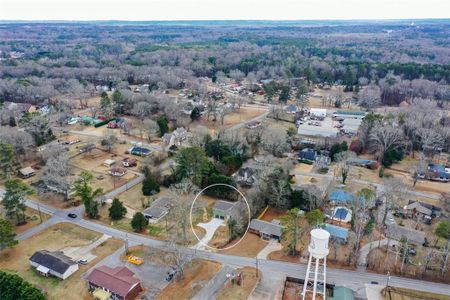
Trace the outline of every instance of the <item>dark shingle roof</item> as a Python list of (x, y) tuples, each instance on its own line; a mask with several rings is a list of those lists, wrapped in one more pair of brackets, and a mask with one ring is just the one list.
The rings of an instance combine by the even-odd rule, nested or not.
[(256, 231), (266, 233), (275, 236), (281, 237), (282, 231), (282, 226), (278, 224), (273, 222), (269, 222), (262, 220), (256, 219), (252, 219), (250, 223), (249, 228)]
[(230, 202), (221, 200), (217, 201), (216, 202), (213, 208), (217, 210), (228, 211), (232, 209), (235, 203)]
[(51, 270), (61, 274), (65, 273), (70, 266), (78, 264), (61, 252), (57, 251), (58, 252), (52, 252), (45, 250), (40, 250), (42, 251), (37, 251), (30, 257), (30, 261), (34, 262), (47, 268)]

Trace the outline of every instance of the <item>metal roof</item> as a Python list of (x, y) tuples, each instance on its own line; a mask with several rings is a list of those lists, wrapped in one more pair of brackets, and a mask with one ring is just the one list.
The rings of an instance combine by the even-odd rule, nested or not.
[(274, 236), (281, 237), (282, 233), (282, 226), (278, 224), (272, 222), (268, 222), (263, 220), (256, 219), (252, 219), (250, 223), (249, 228), (256, 231)]
[(325, 230), (330, 233), (331, 236), (334, 237), (340, 238), (346, 240), (347, 240), (348, 234), (348, 229), (330, 224), (325, 224), (324, 229)]

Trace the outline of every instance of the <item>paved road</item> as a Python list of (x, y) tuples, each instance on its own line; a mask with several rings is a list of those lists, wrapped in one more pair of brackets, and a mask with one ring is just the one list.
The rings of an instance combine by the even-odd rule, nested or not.
[[(87, 229), (99, 232), (117, 238), (124, 240), (128, 240), (131, 245), (140, 244), (165, 250), (167, 246), (165, 242), (151, 239), (147, 236), (129, 233), (98, 223), (80, 218), (72, 219), (65, 217), (59, 215), (66, 215), (66, 211), (55, 211), (55, 223), (60, 222), (69, 222), (78, 225)], [(385, 275), (374, 274), (363, 271), (353, 271), (327, 268), (327, 279), (330, 283), (347, 286), (356, 290), (365, 284), (375, 280), (383, 284), (386, 279)], [(291, 276), (303, 278), (306, 272), (306, 265), (293, 263), (266, 260), (260, 259), (257, 264), (263, 274), (267, 273), (282, 279), (286, 276)], [(186, 248), (182, 250), (201, 258), (215, 260), (232, 267), (255, 266), (255, 258), (242, 257)], [(450, 295), (450, 290), (449, 285), (416, 280), (405, 278), (391, 276), (390, 285), (400, 287), (417, 289), (419, 286), (421, 290), (437, 293)], [(24, 232), (29, 236), (28, 232)], [(37, 232), (33, 231), (33, 234)]]

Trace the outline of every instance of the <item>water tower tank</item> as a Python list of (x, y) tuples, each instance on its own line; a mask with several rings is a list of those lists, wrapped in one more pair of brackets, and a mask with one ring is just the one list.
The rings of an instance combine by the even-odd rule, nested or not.
[(330, 236), (329, 232), (326, 231), (322, 229), (313, 229), (311, 232), (311, 240), (308, 249), (312, 256), (319, 259), (323, 258), (327, 256), (329, 252), (328, 245), (329, 238)]

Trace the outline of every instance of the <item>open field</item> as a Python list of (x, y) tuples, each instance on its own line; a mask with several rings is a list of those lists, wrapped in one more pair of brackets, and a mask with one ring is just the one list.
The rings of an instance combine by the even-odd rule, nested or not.
[[(86, 265), (80, 265), (80, 269), (67, 279), (63, 281), (52, 277), (41, 277), (30, 265), (28, 259), (35, 251), (44, 249), (53, 251), (60, 250), (66, 247), (84, 246), (89, 244), (101, 236), (101, 235), (92, 231), (84, 229), (75, 225), (66, 223), (61, 223), (51, 227), (27, 240), (21, 242), (12, 249), (3, 250), (0, 256), (0, 268), (4, 270), (16, 273), (42, 290), (48, 299), (53, 300), (65, 299), (70, 300), (91, 299), (89, 295), (85, 281), (81, 279), (81, 275), (103, 258), (109, 255), (121, 247), (123, 243), (122, 241), (110, 238), (91, 252), (98, 257)], [(68, 293), (68, 289), (77, 293)]]
[[(243, 238), (236, 246), (226, 250), (220, 252), (225, 254), (234, 255), (248, 257), (256, 257), (259, 252), (268, 244), (268, 241), (265, 241), (255, 234), (251, 233), (247, 233)], [(235, 244), (240, 240), (240, 238), (232, 242), (228, 246)]]
[(202, 287), (206, 285), (209, 280), (221, 269), (221, 264), (217, 262), (206, 260), (201, 260), (195, 259), (188, 265), (185, 271), (184, 278), (178, 281), (173, 281), (165, 288), (162, 291), (155, 299), (161, 300), (170, 299), (189, 299), (193, 297)]
[(234, 284), (228, 280), (218, 292), (217, 297), (218, 300), (226, 300), (230, 299), (237, 300), (246, 300), (254, 289), (259, 280), (261, 276), (261, 272), (259, 272), (257, 277), (257, 269), (250, 267), (245, 267), (243, 268), (237, 269), (235, 273), (242, 273), (243, 281), (241, 285)]

